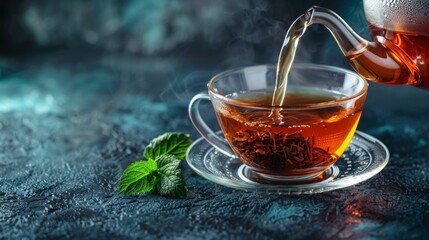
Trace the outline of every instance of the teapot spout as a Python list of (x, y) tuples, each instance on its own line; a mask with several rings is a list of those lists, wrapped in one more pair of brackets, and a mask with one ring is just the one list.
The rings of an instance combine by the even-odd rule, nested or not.
[(306, 11), (305, 15), (309, 20), (309, 25), (316, 23), (324, 25), (331, 33), (335, 39), (344, 55), (349, 61), (357, 73), (366, 79), (380, 83), (393, 85), (404, 84), (418, 85), (420, 82), (419, 71), (412, 59), (407, 56), (404, 52), (393, 44), (380, 38), (374, 42), (370, 42), (364, 39), (354, 32), (346, 22), (334, 12), (328, 9), (319, 7), (312, 7)]

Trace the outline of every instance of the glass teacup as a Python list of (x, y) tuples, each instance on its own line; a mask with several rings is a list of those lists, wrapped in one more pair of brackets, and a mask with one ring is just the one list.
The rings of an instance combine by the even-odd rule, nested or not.
[[(294, 182), (311, 181), (319, 176), (339, 159), (349, 144), (356, 130), (363, 107), (366, 96), (368, 85), (366, 81), (353, 72), (343, 69), (329, 66), (309, 64), (298, 64), (293, 66), (289, 75), (288, 88), (284, 106), (272, 106), (271, 102), (275, 84), (276, 67), (268, 65), (254, 66), (224, 72), (213, 77), (208, 84), (208, 94), (204, 93), (198, 94), (191, 100), (189, 107), (189, 115), (194, 125), (203, 137), (220, 152), (232, 158), (237, 158), (261, 178), (278, 182)], [(213, 106), (220, 125), (225, 138), (221, 138), (212, 131), (203, 120), (199, 110), (199, 104), (201, 100), (210, 100)]]

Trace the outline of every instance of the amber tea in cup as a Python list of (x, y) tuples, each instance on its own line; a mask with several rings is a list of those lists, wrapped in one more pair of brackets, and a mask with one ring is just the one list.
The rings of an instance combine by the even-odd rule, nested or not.
[[(350, 142), (356, 129), (363, 108), (367, 87), (367, 82), (355, 74), (346, 70), (329, 66), (315, 65), (298, 65), (293, 67), (289, 75), (288, 90), (284, 100), (285, 106), (271, 106), (275, 82), (275, 66), (268, 66), (264, 65), (229, 71), (215, 76), (208, 84), (209, 94), (200, 94), (194, 97), (189, 106), (191, 120), (205, 139), (221, 152), (232, 157), (236, 157), (249, 168), (263, 178), (276, 181), (294, 181), (311, 180), (321, 174), (336, 162), (341, 156)], [(209, 99), (212, 103), (225, 139), (218, 138), (203, 121), (198, 109), (198, 102), (204, 99)]]
[[(268, 174), (286, 176), (313, 174), (324, 170), (331, 165), (341, 156), (351, 139), (358, 123), (362, 108), (357, 106), (348, 115), (345, 108), (337, 106), (321, 109), (314, 109), (306, 111), (293, 112), (285, 110), (281, 110), (277, 113), (259, 110), (249, 111), (238, 106), (223, 104), (216, 113), (225, 136), (235, 153), (246, 165)], [(341, 98), (334, 93), (329, 94), (317, 89), (307, 92), (296, 92), (288, 93), (285, 100), (291, 105), (308, 104), (334, 101)], [(251, 93), (238, 94), (232, 98), (244, 104), (250, 104), (250, 106), (269, 106), (272, 99), (270, 92), (255, 92)]]

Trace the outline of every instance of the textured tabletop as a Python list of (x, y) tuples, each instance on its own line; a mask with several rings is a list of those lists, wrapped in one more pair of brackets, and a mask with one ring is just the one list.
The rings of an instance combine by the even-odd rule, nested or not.
[[(194, 140), (201, 138), (188, 119), (187, 108), (190, 100), (195, 94), (206, 90), (206, 84), (213, 75), (228, 69), (259, 64), (275, 63), (286, 32), (291, 23), (312, 5), (330, 8), (339, 14), (362, 38), (371, 39), (361, 1), (315, 0), (272, 1), (268, 0), (149, 0), (139, 1), (105, 0), (42, 1), (26, 0), (0, 0), (0, 239), (297, 239), (429, 239), (429, 92), (414, 87), (371, 85), (358, 129), (381, 140), (390, 150), (391, 158), (384, 170), (369, 180), (347, 188), (319, 194), (294, 196), (247, 192), (217, 185), (197, 175), (185, 162), (181, 163), (188, 191), (187, 199), (177, 199), (150, 194), (142, 195), (121, 195), (117, 193), (119, 180), (126, 166), (144, 157), (143, 151), (151, 139), (165, 132), (174, 131), (188, 133)], [(313, 25), (306, 33), (297, 52), (296, 61), (326, 64), (351, 69), (331, 35), (323, 26)], [(208, 103), (202, 109), (203, 115), (212, 127), (219, 127)], [(398, 1), (389, 1), (388, 7)]]
[(390, 87), (371, 84), (364, 112), (358, 129), (376, 137), (387, 145), (391, 153), (391, 159), (387, 167), (379, 174), (367, 181), (348, 188), (315, 195), (283, 196), (246, 192), (217, 185), (197, 175), (183, 162), (188, 192), (187, 199), (175, 199), (152, 194), (142, 195), (117, 195), (118, 181), (124, 169), (134, 161), (143, 158), (143, 150), (151, 139), (166, 131), (179, 131), (189, 133), (195, 139), (200, 137), (192, 127), (187, 115), (187, 105), (191, 95), (204, 90), (210, 71), (190, 73), (184, 81), (177, 82), (169, 69), (169, 62), (105, 56), (99, 54), (75, 57), (71, 52), (60, 53), (22, 58), (3, 58), (0, 65), (0, 238), (24, 239), (49, 238), (180, 239), (325, 239), (377, 239), (424, 239), (429, 233), (429, 93), (413, 87)]

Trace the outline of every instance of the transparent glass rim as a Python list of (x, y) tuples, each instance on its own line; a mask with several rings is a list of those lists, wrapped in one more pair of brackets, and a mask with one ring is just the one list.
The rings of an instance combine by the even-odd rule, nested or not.
[(208, 91), (210, 95), (223, 101), (224, 102), (240, 107), (255, 109), (260, 110), (271, 110), (275, 109), (288, 110), (295, 110), (293, 111), (301, 110), (316, 109), (335, 106), (339, 105), (355, 99), (359, 98), (367, 93), (368, 86), (368, 82), (357, 74), (349, 70), (337, 67), (327, 65), (315, 64), (294, 64), (292, 68), (297, 69), (307, 69), (320, 70), (340, 73), (347, 74), (351, 75), (363, 83), (363, 87), (358, 92), (351, 96), (336, 100), (327, 101), (318, 103), (305, 104), (289, 105), (283, 106), (259, 105), (255, 105), (250, 103), (246, 104), (245, 102), (226, 97), (216, 92), (213, 86), (214, 82), (221, 78), (234, 73), (242, 72), (244, 69), (249, 68), (265, 67), (268, 69), (276, 68), (276, 66), (271, 64), (249, 66), (228, 70), (218, 74), (211, 78), (208, 84)]

